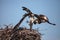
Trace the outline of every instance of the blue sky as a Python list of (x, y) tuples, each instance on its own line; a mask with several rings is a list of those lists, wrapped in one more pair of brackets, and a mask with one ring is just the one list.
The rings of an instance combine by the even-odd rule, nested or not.
[[(21, 7), (24, 6), (30, 9), (33, 13), (38, 14), (42, 14), (46, 15), (49, 19), (49, 21), (53, 22), (51, 23), (56, 23), (56, 26), (51, 25), (47, 23), (37, 24), (38, 25), (33, 25), (33, 29), (35, 29), (39, 27), (39, 32), (45, 35), (42, 35), (42, 40), (60, 40), (60, 30), (59, 32), (60, 28), (60, 17), (59, 19), (60, 15), (60, 0), (0, 0), (0, 25), (1, 27), (5, 24), (9, 25), (7, 24), (13, 24), (13, 25), (17, 24), (22, 17), (24, 13), (25, 14), (27, 12), (23, 11)], [(28, 23), (27, 25), (26, 20), (27, 20), (29, 19), (25, 19), (23, 23), (22, 22), (21, 26), (25, 25), (23, 26), (27, 26), (27, 28), (29, 28)]]

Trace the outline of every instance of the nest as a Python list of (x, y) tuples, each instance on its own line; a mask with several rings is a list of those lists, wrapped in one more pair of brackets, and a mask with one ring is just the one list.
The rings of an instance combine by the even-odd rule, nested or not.
[(0, 40), (41, 40), (41, 34), (35, 30), (34, 31), (33, 28), (31, 32), (30, 29), (26, 29), (18, 30), (20, 29), (16, 30), (11, 36), (10, 34), (12, 31), (12, 29), (7, 29), (9, 30), (0, 30)]

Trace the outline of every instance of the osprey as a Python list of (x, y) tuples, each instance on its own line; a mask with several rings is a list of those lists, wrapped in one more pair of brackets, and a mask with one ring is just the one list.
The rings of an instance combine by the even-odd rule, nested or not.
[[(35, 24), (37, 24), (38, 22), (38, 24), (47, 22), (48, 23), (52, 25), (57, 25), (52, 23), (48, 21), (50, 20), (44, 15), (40, 14), (41, 15), (34, 14), (27, 8), (26, 7), (22, 7), (24, 11), (25, 10), (29, 15), (27, 16), (30, 16), (30, 20)], [(34, 17), (37, 17), (37, 19), (34, 19)]]

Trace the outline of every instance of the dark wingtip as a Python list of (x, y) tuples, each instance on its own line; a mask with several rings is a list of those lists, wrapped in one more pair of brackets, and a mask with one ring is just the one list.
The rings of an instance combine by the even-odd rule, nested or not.
[(48, 23), (55, 26), (56, 24), (51, 23), (48, 21), (47, 20)]
[(23, 6), (23, 8), (22, 6), (23, 10), (27, 9), (27, 8)]
[(52, 24), (55, 26), (57, 24)]
[(24, 6), (21, 8), (26, 8)]

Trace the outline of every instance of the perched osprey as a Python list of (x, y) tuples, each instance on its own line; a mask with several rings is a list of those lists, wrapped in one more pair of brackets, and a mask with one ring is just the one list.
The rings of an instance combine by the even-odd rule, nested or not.
[[(28, 16), (29, 16), (31, 21), (35, 24), (37, 24), (38, 22), (38, 24), (47, 22), (48, 23), (53, 25), (57, 25), (56, 24), (50, 23), (48, 18), (44, 15), (40, 14), (41, 15), (34, 14), (27, 8), (26, 7), (22, 7), (24, 11), (25, 10), (28, 14)], [(34, 17), (37, 17), (37, 19), (34, 19)]]

